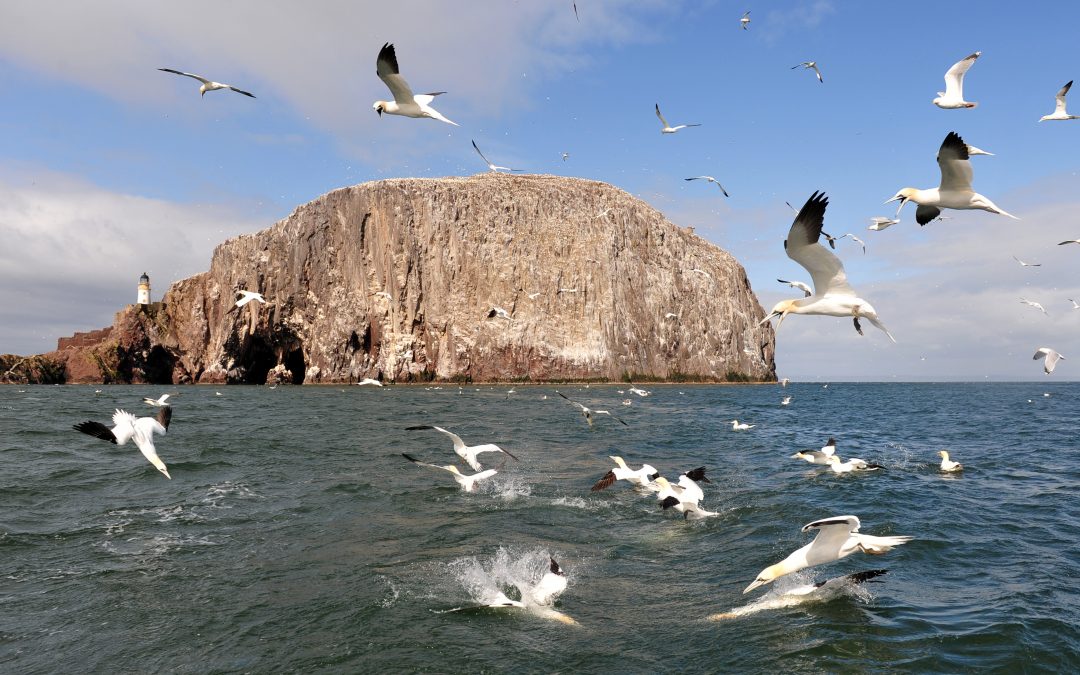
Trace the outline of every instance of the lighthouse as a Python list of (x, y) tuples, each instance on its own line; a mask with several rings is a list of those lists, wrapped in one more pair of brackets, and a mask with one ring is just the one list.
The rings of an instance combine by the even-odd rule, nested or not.
[(150, 305), (150, 281), (148, 275), (144, 272), (139, 279), (137, 300), (137, 304), (142, 305)]

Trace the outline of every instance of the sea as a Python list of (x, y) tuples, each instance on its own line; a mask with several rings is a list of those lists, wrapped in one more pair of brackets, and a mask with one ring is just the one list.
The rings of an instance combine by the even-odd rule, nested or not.
[[(0, 386), (0, 672), (11, 673), (963, 673), (1080, 672), (1080, 383), (1028, 383), (798, 383), (754, 386), (646, 385), (644, 398), (623, 385), (407, 386)], [(854, 554), (742, 594), (760, 571), (811, 540), (804, 523), (849, 513), (861, 519), (863, 533), (914, 537), (885, 555)], [(703, 506), (720, 515), (690, 522), (621, 481), (601, 492), (589, 490), (613, 465), (612, 454), (636, 467), (646, 462), (674, 481), (682, 471), (706, 466)], [(150, 416), (141, 398), (173, 393), (172, 425), (156, 445), (173, 478), (158, 473), (132, 444), (117, 446), (71, 430), (81, 420), (109, 421), (115, 407)], [(457, 432), (468, 444), (496, 443), (514, 455), (484, 454), (480, 461), (499, 472), (470, 494), (459, 489), (449, 472), (409, 463), (401, 453), (440, 465), (458, 463), (449, 439), (436, 431), (405, 428), (433, 424)], [(472, 608), (500, 590), (510, 597), (545, 571), (554, 557), (569, 581), (552, 612)], [(820, 448), (832, 436), (839, 454), (884, 465), (881, 470), (844, 476), (790, 457), (799, 450)], [(833, 593), (792, 598), (793, 587), (878, 568), (888, 573)], [(592, 426), (557, 391), (601, 413)], [(965, 467), (954, 475), (939, 471), (941, 448)], [(733, 432), (732, 419), (755, 426)]]

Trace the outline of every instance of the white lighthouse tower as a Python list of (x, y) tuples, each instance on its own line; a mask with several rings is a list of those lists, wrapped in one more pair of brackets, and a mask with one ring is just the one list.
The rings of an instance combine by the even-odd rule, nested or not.
[(137, 300), (137, 304), (142, 305), (150, 305), (150, 281), (148, 275), (144, 272), (139, 279)]

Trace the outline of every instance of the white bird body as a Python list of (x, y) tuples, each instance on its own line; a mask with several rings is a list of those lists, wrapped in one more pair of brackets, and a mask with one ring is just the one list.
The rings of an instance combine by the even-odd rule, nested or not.
[(1040, 347), (1033, 356), (1033, 360), (1037, 360), (1044, 357), (1044, 371), (1046, 375), (1050, 375), (1055, 368), (1059, 360), (1064, 360), (1065, 357), (1052, 348), (1046, 347)]
[(625, 426), (629, 426), (625, 421), (605, 410), (594, 410), (578, 402), (568, 398), (560, 392), (556, 390), (558, 395), (577, 407), (578, 407), (591, 429), (593, 422), (592, 416), (595, 414), (603, 414), (611, 417)]
[(860, 471), (869, 471), (884, 468), (880, 465), (869, 463), (859, 458), (852, 457), (843, 462), (840, 457), (832, 454), (828, 459), (829, 466), (832, 471), (839, 474)]
[(438, 92), (414, 95), (407, 82), (400, 74), (394, 46), (386, 42), (377, 56), (377, 74), (390, 90), (394, 97), (392, 101), (376, 101), (372, 107), (380, 116), (384, 113), (415, 118), (426, 118), (435, 119), (456, 126), (460, 126), (445, 117), (430, 105), (435, 97), (446, 92)]
[(235, 302), (235, 307), (241, 307), (253, 301), (256, 301), (265, 305), (266, 302), (261, 293), (244, 290), (238, 290), (237, 293), (243, 296)]
[(513, 320), (509, 312), (503, 308), (496, 306), (492, 306), (487, 315), (488, 318), (500, 318), (509, 321)]
[[(718, 512), (708, 511), (700, 507), (699, 502), (702, 497), (701, 489), (689, 479), (684, 481), (685, 474), (680, 479), (680, 484), (674, 486), (664, 477), (658, 477), (654, 480), (660, 488), (657, 493), (657, 497), (664, 509), (673, 508), (678, 512), (683, 514), (687, 520), (711, 517), (719, 515)], [(703, 471), (702, 468), (694, 471)], [(691, 488), (687, 486), (693, 484)]]
[(871, 218), (871, 225), (866, 229), (874, 231), (880, 231), (900, 222), (899, 220), (885, 217), (878, 216)]
[(884, 554), (896, 546), (906, 543), (913, 538), (909, 536), (888, 536), (884, 537), (868, 535), (858, 533), (861, 524), (857, 516), (845, 515), (815, 521), (803, 526), (802, 533), (817, 528), (819, 533), (812, 542), (793, 552), (781, 562), (765, 568), (743, 592), (743, 594), (785, 575), (805, 568), (838, 560), (858, 551), (874, 555)]
[(494, 444), (485, 444), (474, 446), (467, 446), (459, 436), (441, 427), (428, 425), (406, 427), (406, 430), (435, 430), (450, 437), (452, 441), (455, 453), (475, 471), (480, 471), (482, 467), (477, 459), (477, 455), (487, 452), (498, 452), (503, 453), (517, 461), (514, 455)]
[(89, 421), (77, 424), (73, 428), (81, 432), (118, 445), (124, 445), (132, 439), (142, 454), (153, 466), (167, 478), (172, 479), (166, 466), (157, 454), (153, 438), (154, 434), (165, 435), (172, 416), (172, 406), (165, 405), (160, 407), (156, 416), (139, 418), (121, 409), (116, 409), (112, 418), (114, 426), (110, 429), (97, 422)]
[(375, 386), (382, 387), (383, 383), (376, 379), (372, 378), (365, 378), (355, 384), (358, 386)]
[(592, 486), (591, 491), (599, 491), (605, 489), (618, 480), (624, 480), (637, 487), (649, 487), (653, 479), (658, 476), (658, 471), (652, 466), (644, 463), (639, 470), (630, 470), (624, 459), (618, 456), (608, 456), (617, 465)]
[(170, 394), (162, 394), (158, 399), (154, 399), (147, 397), (143, 397), (143, 402), (148, 405), (155, 407), (162, 407), (168, 405), (166, 402), (169, 397), (170, 399)]
[(764, 324), (775, 316), (779, 317), (777, 330), (788, 313), (852, 317), (857, 332), (862, 333), (859, 320), (865, 318), (882, 331), (895, 343), (894, 338), (878, 317), (876, 310), (865, 300), (859, 297), (847, 282), (845, 270), (839, 258), (819, 243), (825, 210), (829, 202), (823, 193), (815, 192), (798, 213), (790, 229), (784, 245), (787, 255), (806, 269), (812, 278), (815, 293), (808, 297), (778, 302), (772, 310), (760, 323)]
[(1039, 302), (1031, 301), (1021, 297), (1020, 302), (1038, 310), (1045, 314), (1047, 314), (1046, 310)]
[(888, 572), (880, 569), (850, 574), (815, 583), (803, 584), (781, 591), (777, 591), (778, 595), (766, 595), (750, 604), (724, 612), (708, 616), (707, 621), (718, 621), (737, 618), (767, 610), (782, 609), (813, 603), (828, 601), (849, 593), (863, 583)]
[(228, 89), (241, 94), (253, 98), (257, 98), (249, 92), (240, 89), (228, 84), (216, 82), (195, 74), (167, 68), (159, 68), (158, 70), (192, 78), (201, 82), (200, 92), (200, 96), (204, 96), (207, 91), (213, 91), (223, 89)]
[(793, 396), (785, 396), (782, 400), (780, 404), (780, 405), (785, 406), (789, 405), (791, 402), (793, 398)]
[(1039, 121), (1061, 121), (1075, 119), (1080, 119), (1080, 116), (1072, 115), (1068, 114), (1066, 110), (1066, 96), (1073, 83), (1071, 80), (1063, 86), (1055, 96), (1055, 109), (1053, 113), (1041, 117)]
[(748, 430), (757, 426), (744, 423), (739, 423), (738, 420), (732, 420), (731, 422), (733, 431), (743, 431)]
[(455, 465), (438, 465), (420, 461), (405, 453), (401, 453), (405, 458), (416, 465), (443, 470), (450, 473), (464, 492), (471, 492), (475, 491), (476, 483), (497, 474), (496, 469), (490, 469), (470, 475), (466, 475), (461, 473)]
[(522, 597), (528, 599), (527, 604), (538, 606), (551, 606), (555, 600), (567, 587), (567, 578), (554, 559), (550, 558), (549, 570), (544, 574), (536, 585), (530, 589), (522, 590)]
[(750, 11), (746, 11), (740, 20), (741, 27), (743, 30), (747, 30), (748, 26), (751, 21), (750, 16)]
[(655, 112), (662, 124), (661, 134), (672, 134), (684, 128), (702, 126), (699, 124), (684, 124), (675, 126), (671, 126), (666, 120), (661, 113), (657, 102), (655, 108)]
[(800, 451), (791, 456), (791, 458), (802, 459), (812, 464), (829, 465), (831, 462), (830, 458), (835, 454), (836, 448), (836, 442), (834, 438), (830, 437), (825, 445), (819, 450)]
[(942, 450), (937, 453), (942, 457), (940, 465), (940, 470), (947, 472), (954, 472), (961, 471), (963, 468), (960, 463), (950, 460), (949, 454), (947, 450)]
[(479, 156), (483, 159), (489, 170), (496, 173), (500, 171), (513, 172), (523, 171), (521, 170), (503, 166), (496, 165), (485, 157), (473, 139), (472, 145)]
[(982, 210), (1020, 220), (996, 206), (991, 200), (980, 194), (973, 191), (972, 185), (973, 173), (969, 159), (970, 153), (968, 147), (956, 132), (949, 132), (939, 149), (937, 160), (941, 174), (940, 187), (927, 189), (903, 188), (885, 203), (899, 200), (901, 202), (897, 212), (909, 201), (917, 203), (916, 220), (921, 226), (940, 216), (941, 208), (948, 208), (962, 210)]
[(790, 69), (795, 69), (801, 67), (805, 69), (812, 69), (815, 73), (819, 82), (823, 83), (823, 78), (821, 72), (816, 63), (816, 61), (807, 61), (796, 65)]
[(978, 103), (965, 101), (963, 95), (963, 82), (964, 76), (980, 55), (981, 51), (977, 51), (959, 61), (949, 68), (944, 77), (946, 84), (946, 92), (938, 92), (939, 96), (932, 101), (934, 105), (944, 109), (951, 109), (972, 108), (976, 107)]

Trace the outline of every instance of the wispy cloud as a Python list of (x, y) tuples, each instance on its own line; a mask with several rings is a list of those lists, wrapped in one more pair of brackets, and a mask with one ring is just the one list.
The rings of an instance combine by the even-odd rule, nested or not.
[(824, 19), (836, 11), (833, 3), (829, 0), (812, 0), (797, 2), (794, 6), (784, 9), (773, 9), (766, 13), (765, 19), (762, 23), (761, 30), (765, 40), (770, 43), (777, 42), (789, 34), (813, 29), (819, 26)]

